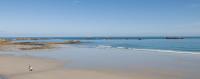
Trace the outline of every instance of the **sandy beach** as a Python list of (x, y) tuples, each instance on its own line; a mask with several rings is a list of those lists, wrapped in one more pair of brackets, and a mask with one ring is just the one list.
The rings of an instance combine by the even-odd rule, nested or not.
[[(198, 79), (200, 78), (198, 74), (200, 72), (198, 68), (200, 64), (198, 63), (200, 59), (198, 55), (186, 54), (181, 54), (161, 52), (156, 51), (138, 50), (121, 49), (109, 48), (90, 48), (84, 47), (64, 46), (63, 49), (59, 49), (55, 51), (40, 51), (30, 51), (28, 56), (20, 55), (22, 56), (10, 56), (15, 53), (15, 55), (19, 55), (24, 53), (24, 51), (18, 52), (1, 52), (0, 61), (0, 75), (6, 79), (68, 79), (66, 78), (75, 79), (189, 79), (187, 78), (194, 79)], [(33, 67), (33, 71), (31, 72), (28, 71), (28, 67), (29, 63)], [(10, 55), (3, 55), (9, 53)]]
[[(0, 70), (0, 74), (6, 79), (64, 79), (68, 78), (73, 79), (131, 79), (131, 78), (123, 76), (118, 76), (120, 75), (106, 73), (93, 71), (83, 70), (68, 70), (64, 68), (63, 63), (58, 61), (47, 59), (40, 58), (26, 57), (7, 56), (6, 56), (0, 56), (0, 65), (1, 63)], [(30, 63), (33, 67), (33, 71), (32, 72), (28, 71), (28, 66)]]

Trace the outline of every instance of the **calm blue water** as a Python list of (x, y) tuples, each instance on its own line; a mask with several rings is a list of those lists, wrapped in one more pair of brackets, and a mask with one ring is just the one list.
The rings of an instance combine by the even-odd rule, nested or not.
[[(142, 37), (142, 40), (139, 40), (135, 37), (128, 37), (128, 39), (126, 38), (121, 37), (117, 37), (112, 39), (106, 39), (102, 37), (93, 37), (88, 38), (80, 37), (53, 37), (45, 37), (51, 39), (37, 40), (31, 40), (34, 41), (38, 41), (47, 42), (51, 41), (56, 42), (61, 42), (67, 40), (80, 40), (83, 42), (79, 45), (84, 45), (90, 47), (96, 47), (101, 46), (108, 47), (125, 48), (130, 48), (147, 49), (165, 50), (183, 51), (196, 52), (200, 52), (200, 37), (185, 37), (185, 39), (165, 39), (161, 37)], [(28, 39), (27, 41), (29, 41)]]
[(200, 50), (200, 39), (146, 39), (142, 40), (86, 40), (84, 41), (89, 43), (83, 43), (91, 46), (97, 46), (102, 45), (114, 47), (119, 47), (130, 48), (147, 49), (152, 49), (167, 50), (182, 51), (186, 51), (199, 52)]

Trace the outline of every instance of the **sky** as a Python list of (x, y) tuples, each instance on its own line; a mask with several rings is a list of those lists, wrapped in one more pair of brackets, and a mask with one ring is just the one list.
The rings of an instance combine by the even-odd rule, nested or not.
[(77, 37), (78, 36), (88, 37), (93, 36), (200, 36), (200, 0), (0, 0), (0, 36), (69, 36), (69, 37), (73, 36)]

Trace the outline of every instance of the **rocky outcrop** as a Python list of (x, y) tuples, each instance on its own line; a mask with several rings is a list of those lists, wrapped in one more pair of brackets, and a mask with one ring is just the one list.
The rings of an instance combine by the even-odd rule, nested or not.
[[(77, 40), (69, 40), (62, 42), (18, 42), (6, 39), (0, 39), (0, 50), (8, 50), (12, 49), (27, 50), (36, 50), (47, 49), (51, 49), (56, 47), (57, 45), (54, 44), (78, 44), (81, 42)], [(24, 37), (23, 39), (25, 40)], [(27, 41), (27, 38), (26, 39)]]

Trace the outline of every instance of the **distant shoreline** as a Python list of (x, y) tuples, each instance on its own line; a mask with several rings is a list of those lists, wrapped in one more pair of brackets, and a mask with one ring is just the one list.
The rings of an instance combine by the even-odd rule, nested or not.
[(107, 40), (112, 39), (110, 40), (121, 39), (126, 39), (124, 40), (135, 39), (137, 40), (140, 39), (138, 40), (143, 39), (200, 39), (200, 36), (161, 36), (153, 37), (155, 36), (149, 37), (142, 36), (139, 36), (135, 37), (0, 37), (0, 39), (13, 39), (11, 40), (20, 39), (25, 39), (36, 40), (40, 40), (55, 39), (67, 39), (71, 40), (69, 39), (76, 40), (101, 40), (106, 39)]

